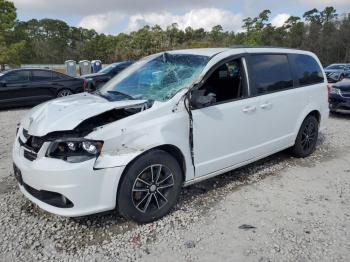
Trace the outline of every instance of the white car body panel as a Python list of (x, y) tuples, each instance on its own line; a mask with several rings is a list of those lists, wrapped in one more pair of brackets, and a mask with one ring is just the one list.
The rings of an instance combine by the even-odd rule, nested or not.
[[(166, 102), (155, 102), (150, 108), (94, 129), (85, 138), (104, 142), (102, 150), (98, 157), (81, 163), (69, 163), (63, 160), (50, 158), (45, 155), (50, 142), (45, 142), (38, 153), (36, 161), (29, 161), (23, 157), (23, 148), (19, 142), (19, 137), (24, 143), (23, 129), (28, 130), (28, 135), (42, 137), (55, 131), (70, 131), (87, 119), (110, 110), (138, 106), (145, 103), (145, 100), (129, 100), (110, 102), (99, 96), (84, 93), (47, 102), (32, 109), (22, 120), (13, 149), (13, 161), (22, 173), (23, 181), (34, 189), (57, 192), (66, 196), (75, 204), (73, 208), (58, 208), (45, 203), (34, 197), (21, 185), (20, 190), (31, 200), (47, 211), (64, 216), (80, 216), (113, 209), (116, 203), (119, 182), (126, 166), (139, 156), (149, 150), (160, 147), (172, 147), (183, 155), (185, 175), (183, 184), (188, 185), (231, 170), (267, 156), (293, 145), (302, 122), (310, 112), (317, 111), (320, 115), (320, 130), (324, 129), (328, 115), (328, 108), (326, 78), (324, 74), (325, 82), (305, 87), (300, 87), (253, 97), (230, 101), (200, 109), (192, 110), (193, 126), (193, 155), (191, 154), (190, 137), (191, 133), (190, 120), (185, 104), (185, 97), (190, 87), (185, 87)], [(170, 53), (206, 55), (212, 57), (194, 83), (200, 83), (205, 75), (222, 60), (233, 56), (252, 53), (289, 53), (306, 54), (314, 57), (321, 67), (320, 62), (314, 54), (298, 50), (271, 48), (211, 48), (209, 49), (177, 50)]]

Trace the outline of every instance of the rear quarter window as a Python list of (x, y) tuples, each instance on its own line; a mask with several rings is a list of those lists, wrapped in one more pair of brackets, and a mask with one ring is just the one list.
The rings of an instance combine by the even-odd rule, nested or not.
[(318, 63), (312, 56), (301, 54), (291, 54), (290, 57), (296, 76), (300, 86), (310, 85), (324, 82), (324, 79), (322, 71)]
[(52, 72), (52, 79), (55, 80), (67, 80), (71, 79), (71, 77), (67, 75), (56, 72)]
[(293, 78), (287, 55), (283, 54), (257, 54), (249, 56), (249, 70), (250, 68), (249, 76), (252, 83), (251, 91), (251, 95), (261, 95), (267, 93), (288, 89), (293, 87)]

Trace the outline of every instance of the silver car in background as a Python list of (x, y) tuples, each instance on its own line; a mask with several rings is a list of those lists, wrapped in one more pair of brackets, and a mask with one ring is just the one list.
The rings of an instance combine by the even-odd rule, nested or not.
[(326, 74), (328, 82), (332, 83), (340, 81), (346, 78), (350, 77), (350, 64), (332, 64), (324, 68), (324, 70)]

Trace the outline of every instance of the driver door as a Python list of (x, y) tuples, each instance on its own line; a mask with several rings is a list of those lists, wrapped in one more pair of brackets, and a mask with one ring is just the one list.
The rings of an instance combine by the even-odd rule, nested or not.
[[(259, 144), (256, 127), (256, 123), (258, 122), (257, 109), (259, 97), (248, 97), (247, 78), (245, 72), (243, 57), (224, 64), (226, 64), (226, 72), (225, 66), (221, 65), (208, 77), (202, 89), (208, 89), (210, 93), (214, 93), (219, 100), (213, 105), (203, 108), (192, 110), (193, 124), (193, 143), (195, 171), (195, 177), (202, 176), (222, 170), (228, 169), (247, 161), (255, 157), (259, 154), (255, 147)], [(231, 77), (238, 72), (239, 76)], [(234, 65), (239, 65), (239, 70)], [(238, 87), (242, 91), (237, 92)]]

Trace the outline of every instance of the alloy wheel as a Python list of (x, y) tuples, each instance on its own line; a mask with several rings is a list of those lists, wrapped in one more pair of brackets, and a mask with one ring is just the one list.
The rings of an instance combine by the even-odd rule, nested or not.
[(158, 164), (149, 166), (142, 171), (137, 177), (134, 183), (132, 190), (132, 200), (135, 207), (137, 209), (142, 213), (151, 212), (161, 209), (168, 201), (168, 196), (174, 188), (174, 176), (170, 169), (163, 165)]
[(69, 90), (62, 90), (58, 93), (57, 97), (63, 97), (67, 96), (72, 95), (72, 92)]
[(314, 145), (316, 140), (317, 130), (315, 125), (313, 122), (309, 122), (305, 127), (302, 133), (301, 142), (302, 147), (304, 151), (309, 151)]

